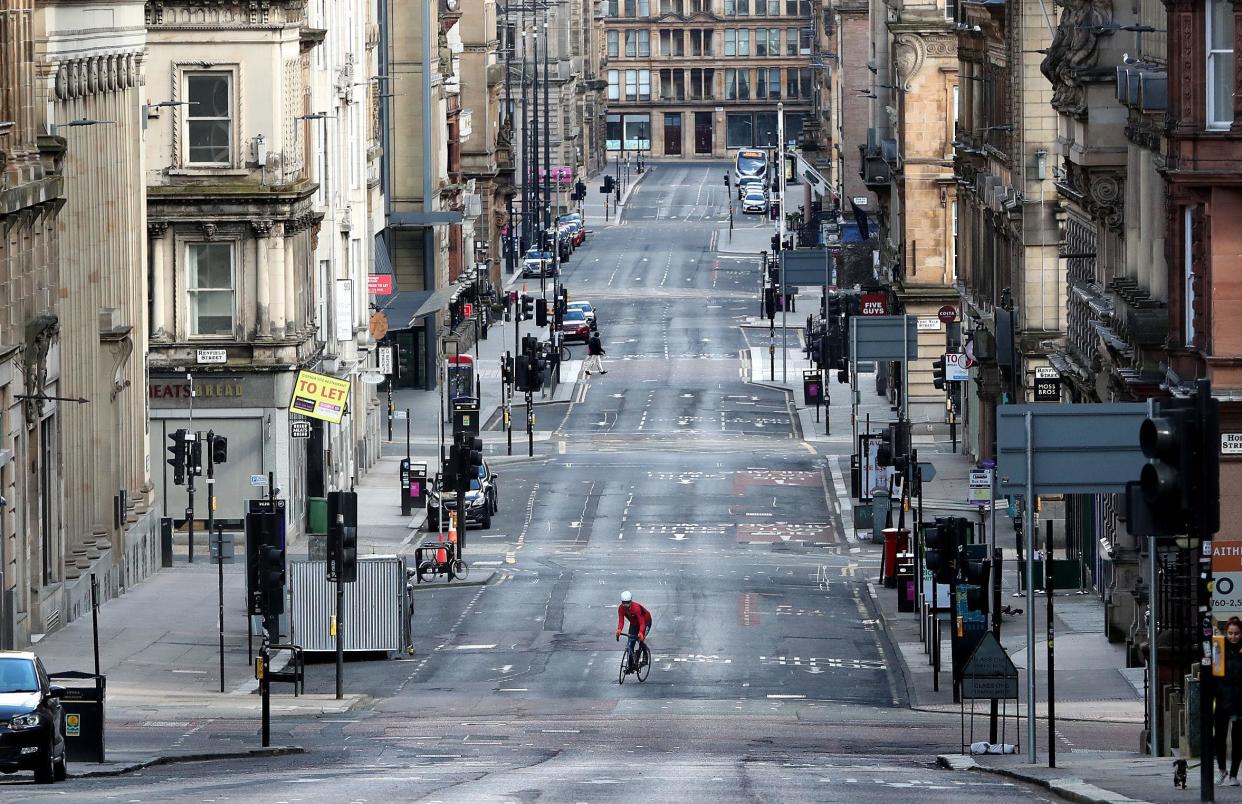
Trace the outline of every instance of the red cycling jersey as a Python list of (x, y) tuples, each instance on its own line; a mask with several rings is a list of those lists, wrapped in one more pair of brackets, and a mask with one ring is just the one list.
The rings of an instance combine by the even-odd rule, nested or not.
[(623, 603), (618, 606), (618, 622), (617, 631), (621, 631), (625, 620), (629, 620), (631, 624), (638, 626), (640, 637), (644, 636), (652, 621), (652, 615), (647, 609), (637, 602), (632, 602), (628, 604)]

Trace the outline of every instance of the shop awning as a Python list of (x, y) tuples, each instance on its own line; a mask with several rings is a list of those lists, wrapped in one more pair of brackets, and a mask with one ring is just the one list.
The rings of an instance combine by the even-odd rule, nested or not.
[(380, 306), (379, 310), (387, 316), (390, 330), (405, 330), (420, 326), (419, 319), (440, 311), (448, 305), (456, 286), (448, 286), (435, 290), (399, 291), (388, 298), (387, 302)]

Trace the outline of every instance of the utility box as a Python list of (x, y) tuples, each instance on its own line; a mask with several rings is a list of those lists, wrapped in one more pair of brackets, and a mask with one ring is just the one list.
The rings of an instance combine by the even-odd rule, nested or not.
[[(397, 556), (368, 556), (357, 559), (357, 581), (344, 584), (344, 652), (396, 652), (405, 648), (410, 605), (406, 592), (405, 561)], [(326, 581), (326, 561), (294, 561), (289, 564), (292, 640), (307, 653), (335, 652), (335, 638), (332, 633), (332, 619), (336, 613), (336, 584)]]

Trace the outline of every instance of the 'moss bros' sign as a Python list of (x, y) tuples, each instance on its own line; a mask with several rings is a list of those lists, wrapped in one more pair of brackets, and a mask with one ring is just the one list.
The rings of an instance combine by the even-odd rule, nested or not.
[(340, 423), (349, 397), (350, 385), (349, 381), (304, 370), (299, 372), (288, 410), (295, 413), (333, 423)]

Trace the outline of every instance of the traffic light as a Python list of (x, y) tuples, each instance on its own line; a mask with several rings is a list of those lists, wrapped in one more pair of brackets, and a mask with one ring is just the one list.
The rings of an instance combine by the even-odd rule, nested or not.
[(502, 382), (507, 385), (512, 385), (514, 381), (514, 360), (511, 353), (507, 352), (501, 358)]
[(931, 527), (924, 527), (924, 566), (932, 575), (935, 582), (941, 584), (949, 584), (954, 580), (956, 573), (957, 544), (951, 524), (946, 518), (937, 518)]
[(579, 201), (583, 201), (586, 199), (587, 187), (585, 183), (581, 181), (578, 181), (575, 186), (574, 200)]
[(471, 482), (479, 477), (479, 471), (483, 464), (483, 457), (482, 453), (483, 445), (482, 439), (476, 436), (464, 436), (461, 440), (461, 448), (459, 454), (460, 488), (469, 491)]
[(546, 299), (541, 298), (537, 300), (535, 311), (535, 318), (536, 326), (541, 328), (548, 326), (548, 308)]
[(456, 491), (461, 472), (461, 449), (458, 441), (454, 441), (449, 445), (447, 457), (443, 464), (441, 474), (441, 484), (444, 491)]
[(893, 466), (899, 472), (904, 474), (909, 467), (909, 462), (912, 454), (912, 450), (909, 427), (909, 422), (899, 421), (890, 425), (890, 430), (892, 434), (893, 454)]
[(943, 354), (940, 358), (932, 362), (932, 367), (933, 385), (938, 390), (944, 390), (945, 386), (945, 372), (946, 360)]
[(782, 247), (782, 243), (778, 234), (773, 234), (771, 238), (771, 251), (774, 255), (779, 253)]
[(611, 175), (605, 175), (603, 179), (603, 184), (600, 191), (605, 194), (610, 194), (614, 192), (615, 184), (615, 178)]
[(186, 438), (188, 431), (184, 429), (179, 429), (168, 435), (171, 443), (167, 448), (171, 456), (167, 460), (168, 465), (173, 466), (173, 481), (175, 485), (184, 485), (186, 478), (187, 443)]
[(514, 371), (513, 380), (516, 390), (524, 392), (534, 390), (530, 385), (529, 372), (529, 355), (525, 354), (520, 354), (513, 361)]
[(211, 459), (213, 464), (221, 464), (227, 462), (227, 437), (216, 434), (210, 435), (210, 445)]
[(990, 610), (990, 601), (989, 586), (991, 562), (986, 559), (964, 559), (962, 563), (962, 577), (965, 585), (964, 590), (967, 610), (988, 614)]
[(357, 513), (358, 495), (354, 492), (334, 491), (328, 494), (327, 501), (329, 528), (327, 550), (328, 580), (349, 583), (355, 582), (357, 578)]
[(261, 511), (246, 514), (245, 523), (247, 555), (249, 614), (263, 616), (265, 628), (271, 641), (278, 641), (278, 625), (277, 616), (284, 611), (285, 564), (286, 558), (283, 528), (283, 514), (279, 511)]
[(1142, 467), (1139, 484), (1143, 499), (1148, 505), (1157, 535), (1182, 535), (1193, 529), (1206, 536), (1219, 531), (1219, 466), (1216, 445), (1219, 441), (1219, 406), (1205, 386), (1193, 398), (1168, 400), (1157, 403), (1157, 414), (1141, 423), (1139, 435), (1140, 445), (1149, 462)]
[(539, 390), (544, 386), (546, 379), (546, 361), (539, 352), (535, 352), (530, 359), (529, 379), (532, 386), (530, 390), (534, 391)]
[(727, 188), (731, 188), (731, 179), (730, 175), (727, 171), (724, 175), (724, 184)]
[(265, 617), (284, 613), (285, 556), (284, 550), (276, 545), (266, 544), (259, 548), (259, 574), (260, 590), (263, 596)]
[(894, 439), (894, 432), (891, 425), (880, 433), (880, 441), (877, 451), (876, 464), (881, 467), (885, 467), (892, 466), (896, 457)]
[(530, 320), (534, 315), (534, 301), (533, 297), (527, 294), (522, 294), (521, 299), (521, 321)]
[(765, 316), (770, 320), (775, 320), (776, 304), (776, 287), (769, 286), (764, 289), (764, 304)]

